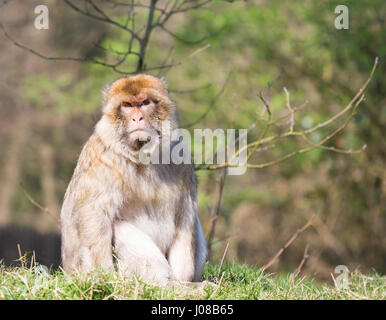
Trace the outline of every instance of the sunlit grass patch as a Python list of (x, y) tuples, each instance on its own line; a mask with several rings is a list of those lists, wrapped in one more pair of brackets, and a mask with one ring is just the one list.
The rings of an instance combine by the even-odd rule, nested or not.
[(254, 300), (259, 299), (385, 299), (385, 291), (386, 277), (377, 274), (365, 275), (357, 271), (350, 274), (348, 290), (340, 290), (329, 284), (318, 283), (315, 279), (305, 276), (301, 276), (292, 280), (289, 274), (274, 275), (267, 273), (262, 273), (260, 268), (236, 264), (227, 264), (220, 267), (215, 265), (207, 265), (204, 272), (204, 280), (216, 284), (195, 288), (188, 287), (182, 284), (168, 287), (151, 285), (133, 277), (122, 277), (116, 272), (108, 272), (99, 270), (79, 275), (65, 275), (60, 270), (48, 273), (36, 267), (31, 268), (21, 267), (1, 267), (0, 274), (0, 299), (72, 299), (89, 300), (112, 299), (250, 299)]

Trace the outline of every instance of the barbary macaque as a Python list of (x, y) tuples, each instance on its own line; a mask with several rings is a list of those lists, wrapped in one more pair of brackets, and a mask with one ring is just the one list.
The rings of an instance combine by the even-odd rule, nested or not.
[(145, 164), (140, 161), (140, 155), (143, 150), (153, 151), (155, 145), (162, 144), (163, 135), (168, 136), (162, 125), (167, 122), (171, 130), (178, 127), (175, 105), (169, 97), (165, 81), (150, 75), (141, 74), (133, 76), (121, 78), (106, 87), (103, 93), (103, 114), (93, 133), (83, 148), (72, 178), (66, 192), (61, 212), (62, 258), (64, 272), (78, 271), (83, 272), (98, 267), (113, 269), (115, 256), (118, 270), (124, 274), (134, 274), (147, 281), (200, 281), (207, 255), (206, 243), (197, 212), (197, 179), (191, 164)]

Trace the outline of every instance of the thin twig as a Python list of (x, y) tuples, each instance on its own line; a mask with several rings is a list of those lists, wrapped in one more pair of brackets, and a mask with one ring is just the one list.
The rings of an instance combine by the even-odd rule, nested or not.
[(237, 237), (241, 234), (237, 233), (235, 234), (226, 236), (226, 237), (216, 239), (215, 241), (212, 241), (212, 245), (216, 243), (218, 243), (232, 239)]
[(290, 277), (290, 281), (294, 281), (294, 280), (301, 271), (306, 261), (308, 260), (309, 256), (308, 254), (309, 244), (306, 244), (302, 260), (301, 261), (298, 266), (293, 273), (291, 273)]
[(32, 254), (30, 268), (31, 271), (36, 265), (36, 254), (34, 249), (32, 252)]
[[(99, 16), (92, 14), (89, 12), (84, 10), (77, 6), (69, 0), (64, 0), (67, 5), (69, 6), (74, 10), (84, 15), (94, 19), (97, 20), (107, 23), (122, 29), (128, 32), (135, 38), (139, 41), (140, 41), (140, 39), (138, 35), (135, 31), (129, 28), (124, 25), (117, 22), (117, 21), (113, 20), (106, 15), (103, 11), (94, 4), (93, 5), (94, 9), (100, 14)], [(91, 3), (91, 1), (87, 0), (87, 2)]]
[(262, 272), (263, 272), (273, 265), (284, 251), (286, 249), (287, 249), (298, 236), (299, 234), (303, 232), (309, 227), (312, 225), (312, 221), (315, 216), (315, 214), (313, 214), (306, 224), (301, 228), (297, 229), (296, 231), (291, 237), (284, 245), (268, 263), (262, 268)]
[(46, 207), (44, 207), (34, 200), (32, 197), (25, 189), (22, 182), (19, 183), (19, 184), (24, 194), (31, 203), (45, 213), (55, 220), (57, 222), (58, 222), (58, 218), (50, 212), (48, 208)]
[(222, 199), (224, 184), (225, 186), (226, 172), (226, 168), (224, 168), (219, 174), (215, 192), (216, 196), (211, 211), (208, 224), (207, 244), (208, 248), (208, 255), (207, 259), (210, 260), (215, 230), (217, 220), (220, 215), (220, 208)]
[(224, 260), (229, 246), (229, 242), (228, 241), (222, 257), (220, 265), (219, 264), (218, 274), (220, 273)]
[[(277, 159), (259, 164), (246, 164), (248, 168), (260, 169), (274, 165), (300, 154), (309, 152), (317, 148), (324, 149), (335, 152), (350, 154), (362, 152), (364, 150), (365, 146), (357, 150), (344, 150), (333, 147), (325, 146), (323, 145), (344, 130), (354, 115), (360, 103), (363, 101), (364, 97), (363, 93), (372, 79), (379, 60), (376, 56), (373, 67), (368, 78), (349, 103), (339, 112), (327, 120), (307, 130), (295, 131), (287, 131), (287, 132), (274, 135), (265, 138), (261, 137), (259, 139), (244, 146), (234, 153), (230, 159), (226, 163), (220, 164), (216, 164), (200, 165), (195, 168), (198, 170), (202, 169), (213, 170), (220, 169), (226, 167), (238, 167), (242, 164), (233, 164), (232, 161), (243, 151), (250, 148), (291, 136), (299, 136), (304, 138), (310, 145), (310, 146), (291, 152)], [(312, 143), (306, 136), (313, 132), (330, 124), (334, 121), (346, 114), (350, 110), (352, 111), (348, 118), (344, 121), (343, 125), (340, 126), (331, 133), (325, 137), (317, 144)], [(265, 101), (265, 106), (269, 105), (263, 98), (263, 102)]]
[[(50, 61), (62, 61), (85, 62), (89, 62), (106, 67), (113, 69), (116, 72), (122, 74), (133, 74), (136, 72), (127, 72), (116, 69), (121, 64), (120, 60), (118, 63), (112, 64), (101, 61), (91, 58), (68, 57), (58, 56), (48, 56), (41, 53), (18, 42), (10, 36), (2, 24), (0, 22), (0, 28), (3, 32), (4, 36), (16, 46), (31, 53), (32, 54), (42, 59)], [(158, 66), (150, 69), (158, 69), (162, 67), (168, 67), (166, 66)], [(138, 53), (132, 52), (128, 53), (138, 55)]]
[(283, 89), (285, 93), (286, 97), (286, 104), (288, 111), (289, 109), (290, 115), (290, 131), (288, 132), (293, 132), (294, 124), (295, 124), (294, 115), (294, 111), (291, 106), (290, 103), (290, 95), (285, 86)]
[(22, 256), (20, 244), (18, 243), (17, 242), (17, 246), (19, 257), (20, 258), (15, 261), (19, 261), (21, 263), (21, 267), (24, 268), (24, 258), (25, 260), (24, 256)]

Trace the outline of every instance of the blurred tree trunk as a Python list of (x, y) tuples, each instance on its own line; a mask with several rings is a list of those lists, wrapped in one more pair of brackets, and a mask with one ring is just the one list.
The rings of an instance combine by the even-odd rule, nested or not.
[(20, 166), (21, 152), (28, 129), (29, 121), (27, 116), (20, 116), (16, 122), (10, 135), (10, 142), (2, 174), (2, 181), (0, 189), (0, 227), (9, 224), (11, 220), (12, 201), (17, 189), (20, 172)]
[[(53, 147), (49, 144), (43, 142), (40, 147), (39, 151), (42, 165), (41, 184), (42, 185), (43, 201), (44, 205), (48, 210), (52, 216), (58, 216), (59, 209), (59, 205), (56, 196), (55, 169), (54, 171), (54, 154)], [(56, 230), (56, 221), (51, 217), (47, 215), (43, 215), (36, 227), (41, 232)]]

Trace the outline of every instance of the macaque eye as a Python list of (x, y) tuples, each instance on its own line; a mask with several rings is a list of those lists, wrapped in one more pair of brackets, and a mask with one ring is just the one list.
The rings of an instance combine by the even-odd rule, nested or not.
[(150, 100), (149, 99), (145, 99), (147, 100), (144, 100), (142, 104), (145, 105), (149, 105), (150, 104)]
[(127, 102), (122, 102), (121, 105), (123, 107), (131, 107), (132, 106), (131, 103)]

